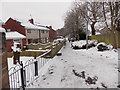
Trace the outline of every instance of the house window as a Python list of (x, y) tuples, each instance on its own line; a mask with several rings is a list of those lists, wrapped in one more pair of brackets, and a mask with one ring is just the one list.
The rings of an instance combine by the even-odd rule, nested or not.
[(16, 39), (12, 42), (17, 43), (21, 43), (21, 40), (20, 39)]
[(38, 43), (38, 39), (33, 39), (33, 43)]
[(48, 33), (48, 31), (45, 32)]
[(10, 32), (11, 30), (12, 29), (7, 29), (7, 32)]
[(31, 42), (31, 39), (28, 39), (28, 44), (32, 43)]
[(45, 33), (44, 29), (43, 31), (42, 29), (42, 33)]
[(31, 30), (27, 30), (27, 33), (31, 33)]
[(43, 43), (45, 43), (45, 38), (42, 38), (41, 41)]

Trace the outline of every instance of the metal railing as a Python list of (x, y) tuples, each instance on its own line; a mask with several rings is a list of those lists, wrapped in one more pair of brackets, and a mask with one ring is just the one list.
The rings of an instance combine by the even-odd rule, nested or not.
[(9, 69), (9, 76), (10, 88), (13, 90), (17, 88), (19, 89), (23, 88), (21, 89), (25, 90), (25, 87), (28, 87), (32, 82), (33, 84), (33, 81), (37, 79), (39, 77), (38, 73), (39, 75), (39, 70), (50, 60), (49, 58), (45, 58), (43, 57), (51, 52), (51, 50), (49, 50), (49, 51), (43, 54), (38, 57), (36, 57), (33, 59), (27, 60), (24, 64), (21, 60), (20, 64), (17, 64), (16, 66)]
[(16, 65), (16, 66), (9, 69), (9, 77), (10, 87), (12, 90), (16, 89), (16, 88), (25, 90), (25, 88), (29, 86), (31, 84), (38, 78), (39, 78), (39, 70), (52, 58), (43, 58), (46, 56), (50, 55), (50, 57), (54, 57), (57, 53), (62, 47), (64, 44), (65, 46), (65, 41), (60, 43), (59, 43), (55, 45), (53, 45), (51, 49), (45, 53), (37, 57), (34, 57), (34, 59), (27, 60), (27, 61), (23, 63), (21, 60), (20, 64)]

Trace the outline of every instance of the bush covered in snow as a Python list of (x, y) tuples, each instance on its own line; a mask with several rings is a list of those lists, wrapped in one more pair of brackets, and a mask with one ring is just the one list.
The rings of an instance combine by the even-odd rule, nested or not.
[(104, 42), (100, 42), (102, 43), (98, 43), (97, 46), (98, 51), (101, 51), (110, 50), (114, 47), (110, 44), (108, 45)]
[(55, 45), (64, 41), (65, 41), (65, 38), (58, 38), (60, 39), (56, 39), (54, 40), (52, 45)]
[[(79, 40), (81, 41), (76, 41), (71, 43), (72, 48), (75, 49), (86, 49), (86, 40)], [(95, 47), (97, 45), (97, 41), (95, 40), (88, 40), (88, 48)]]
[(14, 41), (14, 45), (10, 48), (12, 48), (13, 52), (21, 52), (20, 45), (20, 43), (15, 43)]

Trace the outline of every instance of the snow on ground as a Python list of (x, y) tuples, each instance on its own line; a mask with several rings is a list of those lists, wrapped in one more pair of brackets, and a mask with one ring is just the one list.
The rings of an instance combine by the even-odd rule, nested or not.
[[(39, 78), (31, 84), (28, 88), (95, 88), (100, 87), (98, 88), (103, 88), (102, 83), (108, 88), (115, 88), (117, 87), (118, 79), (118, 53), (113, 50), (106, 51), (102, 52), (98, 52), (96, 47), (86, 50), (84, 49), (76, 50), (72, 50), (74, 49), (70, 48), (70, 43), (67, 42), (65, 47), (62, 48), (60, 52), (62, 53), (62, 56), (56, 56), (51, 60), (43, 67), (41, 69), (39, 72)], [(89, 75), (91, 77), (97, 76), (98, 78), (96, 84), (92, 84), (88, 85), (85, 81)], [(79, 73), (83, 71), (85, 71), (85, 75), (85, 79), (84, 79), (77, 76), (73, 73), (73, 69), (77, 72)]]

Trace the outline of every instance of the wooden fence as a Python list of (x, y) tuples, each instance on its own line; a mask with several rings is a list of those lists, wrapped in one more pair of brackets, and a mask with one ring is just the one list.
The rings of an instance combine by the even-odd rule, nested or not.
[(118, 31), (114, 32), (115, 33), (111, 32), (100, 35), (102, 34), (99, 35), (89, 36), (90, 37), (88, 38), (94, 40), (92, 39), (97, 40), (99, 41), (97, 42), (106, 42), (108, 44), (112, 44), (114, 48), (120, 48), (120, 32), (116, 32)]

